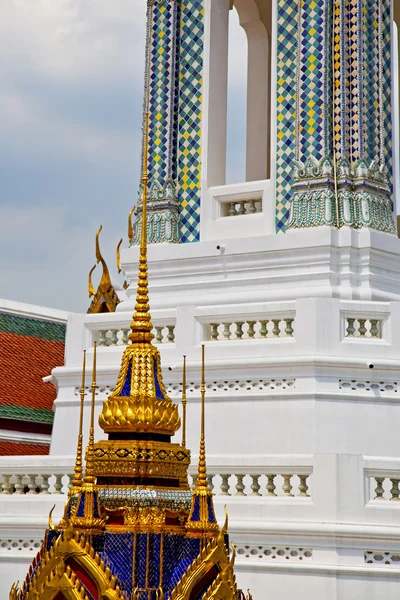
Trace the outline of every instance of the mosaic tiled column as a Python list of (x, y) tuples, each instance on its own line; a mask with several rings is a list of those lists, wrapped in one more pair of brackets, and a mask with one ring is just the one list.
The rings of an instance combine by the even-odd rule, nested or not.
[[(144, 111), (149, 111), (149, 142), (148, 165), (150, 188), (148, 200), (148, 243), (168, 242), (173, 243), (198, 241), (199, 237), (201, 119), (201, 102), (203, 39), (203, 9), (201, 1), (193, 0), (182, 3), (178, 0), (156, 0), (148, 3), (147, 24)], [(132, 244), (139, 244), (141, 232), (141, 190), (139, 196), (133, 227)]]
[[(277, 229), (332, 225), (359, 228), (365, 226), (391, 233), (395, 232), (392, 211), (392, 151), (391, 147), (390, 0), (328, 0), (307, 2), (298, 0), (287, 15), (278, 13), (278, 104)], [(284, 24), (290, 20), (290, 43), (296, 57), (295, 65), (287, 61), (288, 78), (280, 77), (279, 68), (283, 62), (279, 57), (287, 55), (288, 50), (280, 45), (280, 32), (286, 32)], [(288, 98), (283, 98), (279, 86), (286, 85), (286, 81), (290, 81), (290, 99), (295, 109), (290, 116), (291, 139), (285, 140), (287, 134), (280, 125)], [(283, 186), (280, 181), (283, 175), (279, 162), (284, 158), (293, 176), (287, 176)], [(286, 142), (287, 152), (284, 145), (279, 152), (280, 139)]]

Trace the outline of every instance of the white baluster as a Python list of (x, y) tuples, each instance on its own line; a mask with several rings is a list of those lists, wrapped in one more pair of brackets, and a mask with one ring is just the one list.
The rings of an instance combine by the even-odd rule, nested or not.
[(245, 487), (243, 481), (245, 475), (243, 474), (235, 474), (237, 479), (237, 483), (235, 487), (237, 491), (236, 490), (236, 495), (243, 496), (247, 495), (244, 493)]
[(52, 476), (48, 474), (42, 474), (42, 484), (41, 482), (40, 487), (41, 491), (40, 494), (49, 494), (49, 487), (50, 489), (49, 478)]
[(375, 495), (375, 499), (383, 499), (384, 497), (384, 492), (383, 483), (385, 479), (384, 477), (375, 477), (375, 480), (377, 485), (374, 491), (375, 491), (376, 497)]
[(109, 346), (116, 346), (118, 343), (118, 330), (114, 329), (113, 328), (110, 332)]
[(274, 326), (272, 330), (272, 332), (275, 337), (279, 337), (280, 333), (280, 328), (279, 323), (280, 325), (280, 319), (273, 319), (272, 321)]
[(3, 482), (1, 486), (3, 495), (4, 494), (12, 494), (13, 492), (13, 486), (10, 482), (11, 476), (10, 474), (4, 474), (3, 477)]
[(62, 479), (63, 475), (58, 474), (56, 475), (55, 476), (55, 482), (54, 486), (55, 490), (54, 493), (57, 494), (62, 494), (62, 487), (63, 489)]
[(275, 474), (267, 474), (267, 486), (266, 484), (267, 494), (269, 496), (276, 496), (276, 495), (275, 491), (276, 487), (274, 483), (274, 480), (276, 476)]
[(175, 326), (173, 325), (171, 326), (167, 326), (168, 334), (167, 333), (167, 338), (169, 343), (173, 343), (175, 340)]
[(29, 489), (28, 493), (31, 494), (37, 494), (37, 487), (36, 480), (36, 476), (35, 474), (32, 474), (28, 475), (29, 479), (28, 488)]
[(17, 494), (23, 494), (24, 492), (24, 487), (22, 481), (22, 475), (17, 474), (15, 477), (16, 481), (14, 485), (15, 491), (14, 493)]
[(251, 475), (252, 482), (251, 487), (252, 491), (252, 495), (261, 496), (260, 491), (259, 493), (260, 488), (259, 479), (260, 475)]
[(211, 324), (210, 325), (210, 332), (211, 340), (215, 341), (218, 340), (218, 324), (213, 323)]
[(106, 346), (107, 344), (107, 339), (106, 334), (107, 336), (107, 331), (105, 330), (100, 330), (99, 333), (99, 338), (98, 342), (99, 346)]
[(223, 334), (224, 338), (229, 340), (231, 336), (231, 332), (230, 327), (231, 327), (231, 323), (223, 323), (224, 327)]
[(220, 474), (221, 480), (221, 495), (223, 495), (230, 496), (229, 489), (230, 489), (229, 480), (230, 474)]
[(283, 476), (284, 482), (282, 488), (284, 492), (285, 495), (288, 496), (292, 497), (293, 495), (291, 492), (293, 487), (291, 484), (291, 479), (292, 475), (291, 474), (289, 475), (284, 474)]
[(298, 475), (300, 481), (299, 488), (299, 496), (305, 497), (309, 497), (308, 490), (308, 485), (307, 483), (308, 475), (302, 475)]

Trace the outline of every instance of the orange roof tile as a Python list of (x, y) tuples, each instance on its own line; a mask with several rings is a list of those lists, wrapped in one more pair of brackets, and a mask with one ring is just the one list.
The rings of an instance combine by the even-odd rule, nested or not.
[(0, 456), (23, 455), (49, 455), (49, 446), (24, 443), (20, 443), (8, 442), (0, 441)]
[(34, 408), (51, 409), (56, 396), (56, 390), (51, 384), (43, 383), (42, 378), (49, 375), (54, 367), (64, 365), (64, 342), (26, 336), (8, 332), (0, 331), (0, 404), (29, 407)]

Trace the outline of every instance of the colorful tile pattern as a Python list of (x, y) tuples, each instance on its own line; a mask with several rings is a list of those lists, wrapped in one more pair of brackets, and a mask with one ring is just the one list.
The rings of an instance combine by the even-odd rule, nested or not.
[(171, 129), (171, 116), (174, 110), (175, 70), (175, 59), (177, 16), (177, 2), (164, 2), (152, 4), (151, 21), (149, 71), (148, 85), (149, 103), (149, 172), (150, 182), (156, 181), (162, 185), (172, 174), (172, 163), (174, 159), (173, 136)]
[(319, 162), (323, 157), (325, 149), (323, 145), (324, 137), (324, 83), (323, 76), (326, 58), (324, 54), (325, 39), (324, 34), (325, 2), (314, 0), (310, 2), (301, 2), (300, 9), (301, 30), (299, 54), (300, 61), (299, 88), (299, 137), (298, 141), (299, 147), (299, 156), (301, 161), (307, 160), (311, 156)]
[(277, 136), (276, 159), (276, 227), (277, 231), (283, 230), (289, 217), (290, 200), (293, 181), (292, 174), (296, 159), (296, 78), (297, 26), (298, 8), (296, 0), (278, 0), (277, 17)]
[(382, 41), (383, 45), (382, 52), (382, 103), (383, 113), (382, 117), (383, 135), (381, 151), (392, 193), (393, 193), (393, 165), (392, 112), (392, 100), (391, 61), (391, 5), (390, 0), (382, 0)]
[(64, 323), (59, 323), (50, 321), (40, 320), (18, 316), (7, 313), (0, 313), (0, 332), (14, 333), (20, 335), (61, 342), (65, 342), (66, 326)]
[(200, 214), (201, 124), (204, 10), (202, 0), (188, 0), (180, 4), (175, 1), (167, 2), (155, 2), (149, 6), (146, 56), (145, 105), (149, 110), (149, 167), (150, 186), (155, 181), (162, 186), (166, 180), (177, 180), (180, 205), (180, 242), (189, 242), (198, 241), (200, 236)]
[(52, 410), (37, 408), (32, 408), (24, 406), (15, 406), (0, 404), (0, 419), (3, 418), (18, 420), (31, 421), (37, 423), (43, 423), (52, 424), (54, 419), (54, 414)]
[(200, 192), (201, 158), (202, 75), (203, 69), (203, 53), (204, 13), (202, 0), (184, 0), (181, 9), (181, 17), (179, 71), (178, 142), (178, 187), (181, 206), (180, 218), (181, 242), (191, 242), (198, 241), (200, 237)]

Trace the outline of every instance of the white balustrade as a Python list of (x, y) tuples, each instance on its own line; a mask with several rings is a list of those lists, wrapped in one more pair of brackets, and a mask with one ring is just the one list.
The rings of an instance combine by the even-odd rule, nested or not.
[(376, 500), (393, 501), (400, 501), (400, 490), (399, 486), (400, 482), (400, 472), (394, 472), (391, 476), (372, 475), (370, 484), (371, 488), (371, 500), (376, 501)]
[(280, 317), (269, 319), (237, 320), (233, 321), (229, 320), (222, 320), (209, 323), (206, 327), (208, 328), (207, 337), (213, 341), (247, 340), (264, 339), (290, 338), (294, 336), (294, 317), (290, 316), (284, 317)]
[[(264, 496), (293, 498), (298, 497), (308, 498), (310, 494), (310, 476), (312, 472), (312, 467), (309, 463), (305, 464), (304, 460), (298, 464), (293, 464), (293, 460), (283, 456), (281, 459), (282, 467), (266, 466), (265, 462), (258, 466), (249, 458), (250, 464), (238, 466), (238, 461), (234, 460), (229, 464), (218, 465), (211, 459), (208, 469), (208, 479), (210, 487), (216, 496)], [(25, 457), (0, 457), (0, 495), (44, 495), (53, 494), (58, 495), (67, 493), (72, 481), (74, 457), (68, 457), (67, 463), (64, 457), (42, 457), (29, 456)], [(193, 489), (197, 473), (196, 457), (189, 470), (189, 480)]]
[[(98, 337), (98, 344), (100, 347), (121, 346), (125, 346), (131, 343), (128, 336), (130, 331), (129, 327), (125, 328), (115, 328), (103, 329), (93, 330)], [(158, 344), (173, 343), (175, 342), (175, 325), (171, 324), (172, 325), (158, 325), (153, 328), (152, 332), (154, 336), (154, 343)]]
[(382, 318), (363, 318), (360, 316), (345, 316), (345, 338), (379, 339), (382, 338)]
[[(292, 473), (286, 471), (287, 467), (272, 472), (262, 471), (248, 473), (245, 466), (242, 471), (236, 468), (236, 472), (232, 472), (232, 467), (214, 473), (216, 467), (209, 467), (208, 480), (213, 491), (216, 496), (262, 496), (278, 498), (310, 498), (309, 488), (311, 469), (304, 469), (303, 473), (294, 469)], [(195, 486), (196, 470), (191, 468), (191, 489)]]
[(13, 474), (15, 475), (6, 474), (0, 475), (0, 494), (62, 494), (67, 493), (72, 481), (72, 474), (56, 473), (54, 474)]
[(221, 207), (223, 207), (222, 216), (232, 216), (247, 215), (262, 212), (262, 199), (251, 199), (247, 200), (232, 201), (226, 204), (221, 203)]
[(383, 506), (392, 507), (398, 506), (400, 509), (400, 460), (395, 458), (364, 457), (364, 470), (366, 490), (365, 494), (367, 503), (372, 506), (374, 504)]

